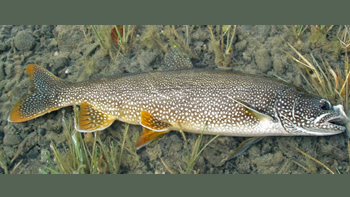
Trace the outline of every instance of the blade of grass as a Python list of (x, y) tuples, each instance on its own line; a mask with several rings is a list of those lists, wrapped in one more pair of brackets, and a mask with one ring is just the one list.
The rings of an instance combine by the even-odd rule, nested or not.
[(125, 124), (125, 129), (124, 133), (123, 140), (121, 148), (120, 153), (118, 160), (118, 169), (121, 164), (121, 161), (122, 157), (125, 144), (126, 138), (129, 128), (129, 124)]
[[(117, 25), (114, 25), (115, 28), (119, 38), (121, 44), (122, 42), (123, 44), (123, 40), (119, 31)], [(123, 25), (123, 36), (125, 36), (125, 27), (124, 26), (126, 25)]]
[(98, 39), (100, 43), (103, 48), (106, 48), (99, 34), (96, 29), (95, 25), (91, 25), (94, 32)]
[(312, 160), (323, 167), (332, 174), (336, 174), (334, 172), (321, 162), (316, 159), (308, 154), (299, 149), (300, 148), (295, 147), (298, 152), (299, 152), (308, 158)]

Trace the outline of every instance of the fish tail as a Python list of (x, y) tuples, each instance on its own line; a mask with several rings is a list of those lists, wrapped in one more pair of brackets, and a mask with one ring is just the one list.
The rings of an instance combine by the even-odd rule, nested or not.
[(11, 112), (8, 118), (8, 121), (13, 122), (22, 122), (33, 119), (40, 116), (63, 107), (62, 102), (59, 96), (63, 89), (65, 89), (68, 84), (45, 69), (37, 65), (29, 64), (27, 67), (27, 72), (29, 76), (33, 90), (32, 92), (17, 102)]

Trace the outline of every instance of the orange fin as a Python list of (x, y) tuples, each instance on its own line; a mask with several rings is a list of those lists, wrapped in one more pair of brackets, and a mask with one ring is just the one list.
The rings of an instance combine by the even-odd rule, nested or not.
[(171, 125), (169, 124), (156, 119), (146, 111), (144, 110), (142, 110), (141, 113), (141, 120), (140, 124), (144, 127), (154, 131), (161, 132), (170, 130), (167, 128)]
[(31, 82), (31, 84), (34, 88), (33, 93), (26, 96), (16, 103), (9, 116), (7, 121), (14, 122), (22, 122), (33, 119), (40, 116), (55, 110), (59, 109), (60, 103), (59, 99), (56, 99), (55, 95), (59, 94), (62, 89), (68, 85), (68, 84), (57, 77), (45, 69), (37, 65), (31, 64), (27, 66), (27, 72)]
[(154, 140), (157, 139), (165, 134), (169, 132), (170, 131), (159, 132), (151, 130), (147, 128), (143, 128), (143, 131), (140, 138), (139, 138), (137, 143), (136, 144), (136, 149), (138, 150), (143, 147), (150, 143)]
[(78, 126), (77, 131), (82, 132), (92, 132), (102, 130), (108, 127), (113, 123), (116, 118), (112, 116), (100, 111), (96, 109), (92, 106), (85, 102), (82, 102), (80, 106), (79, 122)]
[(60, 108), (58, 107), (54, 107), (45, 109), (42, 111), (36, 112), (32, 112), (34, 111), (30, 109), (30, 103), (28, 100), (32, 97), (30, 94), (29, 96), (17, 102), (13, 108), (8, 118), (8, 121), (11, 122), (22, 122), (27, 121), (51, 112), (56, 110)]

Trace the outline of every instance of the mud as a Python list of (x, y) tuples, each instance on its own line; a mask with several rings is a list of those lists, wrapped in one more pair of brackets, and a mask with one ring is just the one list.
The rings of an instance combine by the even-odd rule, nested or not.
[[(133, 42), (128, 53), (121, 53), (116, 50), (110, 50), (117, 45), (103, 48), (90, 26), (78, 26), (30, 25), (28, 26), (0, 26), (0, 130), (0, 147), (9, 172), (19, 163), (13, 173), (35, 174), (40, 172), (39, 168), (46, 165), (52, 151), (49, 144), (53, 142), (63, 149), (66, 139), (63, 132), (62, 119), (62, 109), (24, 123), (8, 123), (7, 118), (9, 112), (17, 101), (28, 92), (29, 82), (25, 69), (27, 64), (37, 64), (47, 69), (60, 78), (71, 82), (87, 80), (91, 78), (119, 73), (133, 73), (160, 70), (166, 50), (178, 40), (169, 30), (169, 26), (137, 26)], [(297, 174), (312, 173), (325, 174), (330, 172), (308, 159), (297, 151), (296, 147), (316, 158), (337, 173), (349, 173), (349, 158), (347, 148), (347, 138), (344, 133), (336, 136), (318, 137), (268, 137), (255, 145), (236, 159), (223, 163), (219, 162), (246, 138), (219, 137), (210, 144), (197, 159), (193, 172), (207, 174)], [(282, 26), (238, 26), (236, 32), (228, 65), (223, 68), (252, 74), (264, 75), (273, 78), (278, 77), (297, 86), (309, 90), (297, 69), (299, 65), (286, 55), (284, 51), (293, 54), (287, 43), (293, 44), (302, 54), (313, 54), (316, 58), (323, 57), (335, 68), (344, 68), (344, 53), (336, 42), (336, 25), (326, 36), (313, 34), (307, 30), (298, 40), (289, 28)], [(184, 145), (184, 140), (179, 132), (173, 131), (148, 146), (137, 151), (132, 148), (141, 132), (141, 126), (129, 126), (127, 147), (132, 151), (125, 151), (122, 158), (120, 173), (131, 174), (158, 174), (171, 173), (180, 173), (186, 170), (188, 153)], [(193, 54), (192, 61), (196, 68), (216, 68), (221, 66), (215, 65), (215, 57), (210, 41), (211, 37), (207, 26), (189, 26), (188, 45)], [(117, 140), (121, 140), (124, 130), (124, 123), (116, 121), (111, 127), (101, 132), (104, 137), (110, 136)], [(190, 154), (198, 135), (186, 133)], [(186, 40), (186, 26), (175, 26), (176, 32), (181, 39)], [(202, 146), (210, 140), (214, 136), (203, 136)], [(70, 107), (65, 109), (65, 115), (74, 113)], [(218, 39), (218, 29), (214, 27), (213, 32)], [(297, 165), (296, 162), (308, 168), (306, 170)], [(5, 173), (5, 169), (0, 166), (0, 173)]]

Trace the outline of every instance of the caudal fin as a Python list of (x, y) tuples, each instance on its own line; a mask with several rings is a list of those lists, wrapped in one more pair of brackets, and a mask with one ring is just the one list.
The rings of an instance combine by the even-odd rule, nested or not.
[(27, 66), (27, 72), (30, 78), (31, 83), (35, 90), (33, 93), (28, 95), (16, 103), (9, 116), (7, 121), (16, 122), (22, 122), (33, 119), (40, 116), (63, 107), (64, 106), (60, 106), (61, 101), (58, 96), (59, 92), (68, 84), (63, 81), (45, 69), (37, 65), (31, 64)]

